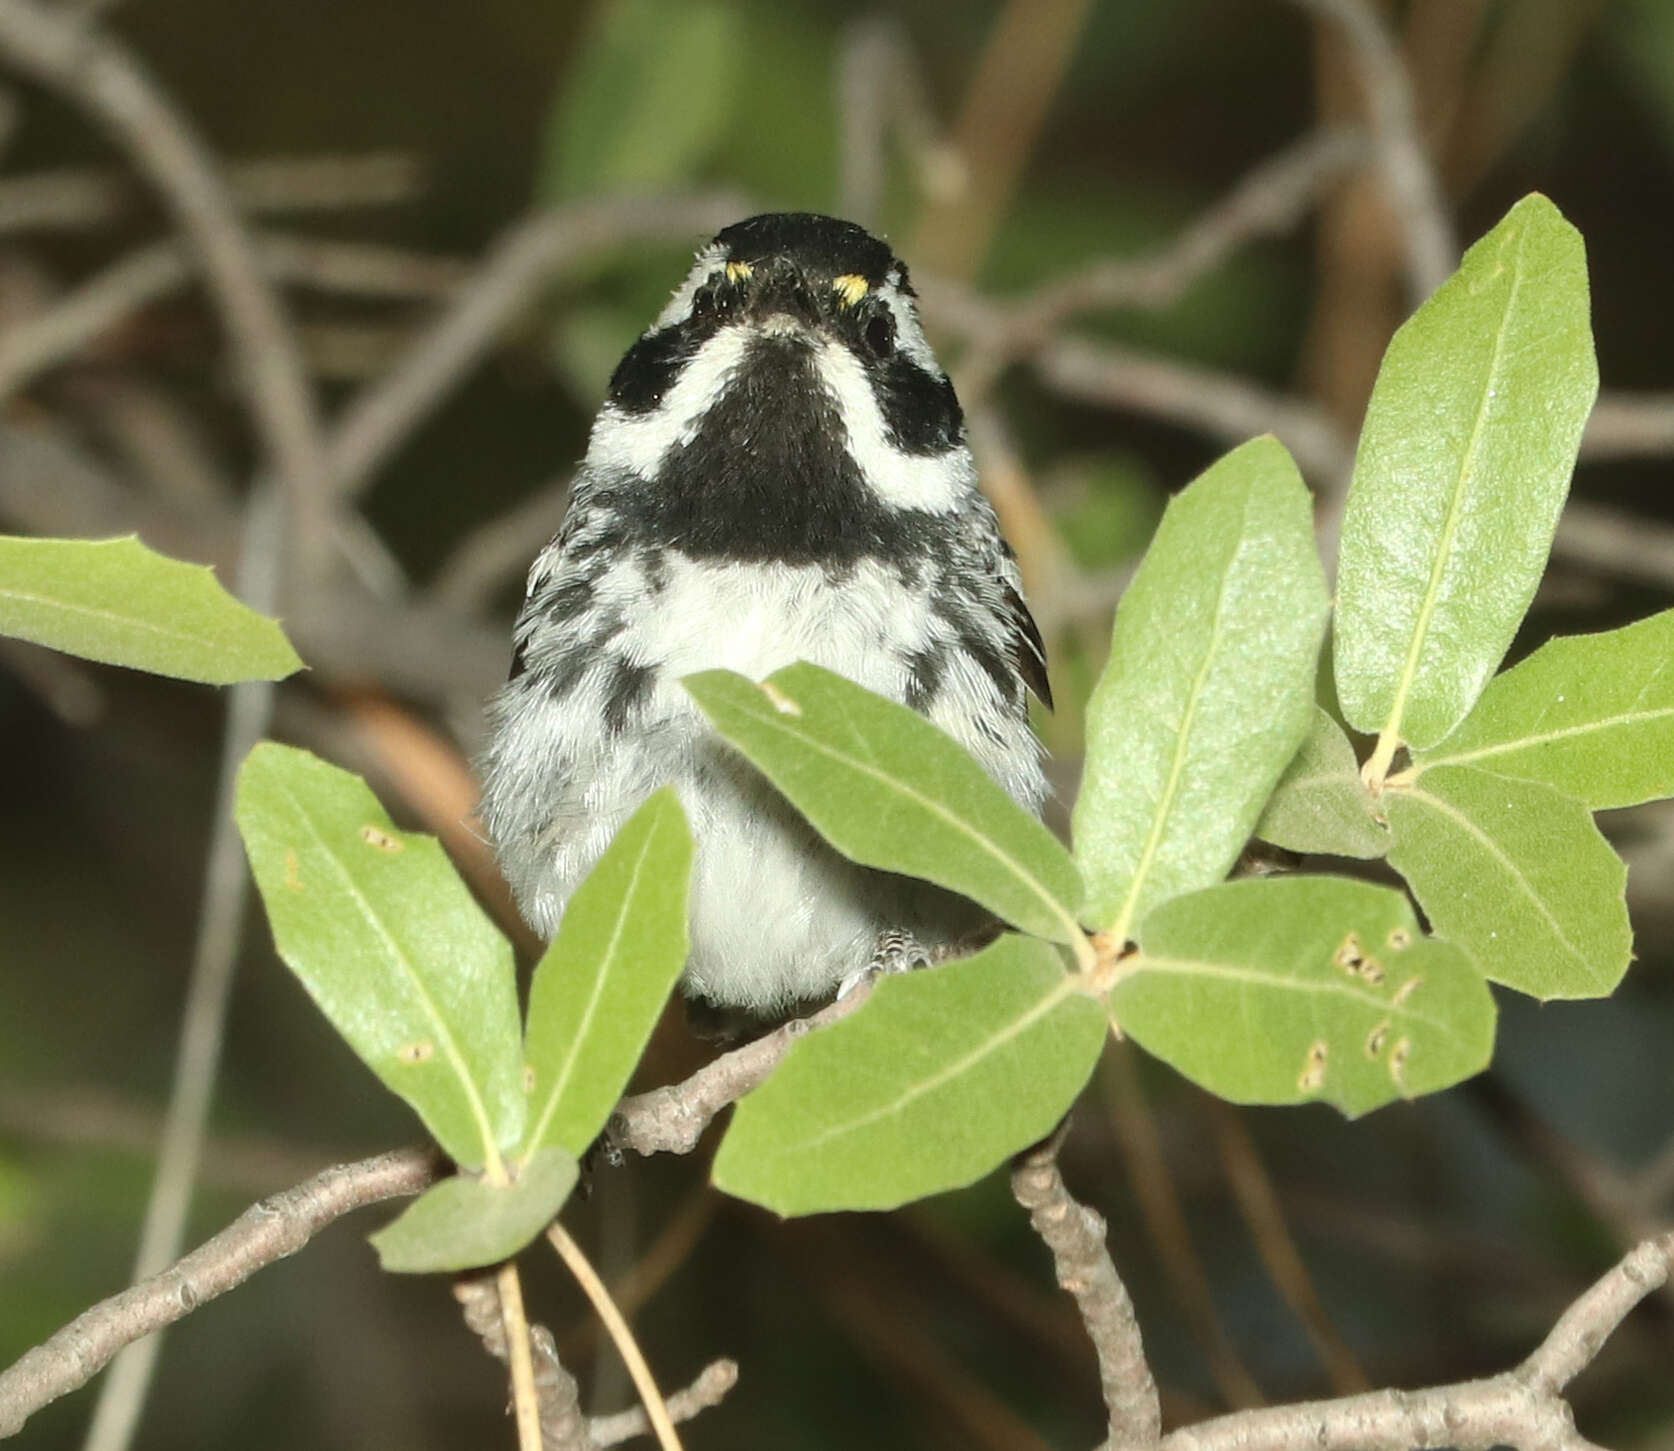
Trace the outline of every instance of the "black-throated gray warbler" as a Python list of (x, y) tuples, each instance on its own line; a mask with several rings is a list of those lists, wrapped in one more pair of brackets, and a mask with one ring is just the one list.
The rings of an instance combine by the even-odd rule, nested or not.
[(905, 266), (860, 226), (812, 214), (766, 214), (729, 226), (698, 254), (688, 278), (616, 368), (559, 532), (534, 561), (516, 630), (512, 676), (491, 706), (493, 737), (484, 761), (484, 818), (523, 913), (542, 936), (554, 933), (571, 893), (628, 815), (656, 788), (674, 781), (697, 840), (687, 994), (763, 1015), (824, 994), (865, 969), (881, 933), (904, 930), (928, 946), (958, 933), (961, 912), (936, 888), (856, 867), (828, 848), (756, 772), (713, 733), (677, 682), (689, 672), (726, 667), (756, 679), (803, 658), (919, 710), (965, 746), (1015, 799), (1037, 810), (1046, 791), (1038, 746), (1027, 719), (1026, 687), (1050, 704), (1042, 643), (1022, 597), (1017, 566), (978, 487), (956, 394), (923, 338)]

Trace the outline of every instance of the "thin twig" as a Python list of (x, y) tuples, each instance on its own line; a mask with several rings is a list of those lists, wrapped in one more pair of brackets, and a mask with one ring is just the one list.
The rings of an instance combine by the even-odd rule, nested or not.
[(669, 1411), (634, 1336), (590, 1262), (559, 1221), (554, 1221), (547, 1229), (547, 1237), (584, 1292), (608, 1330), (620, 1356), (628, 1368), (652, 1427), (664, 1451), (681, 1451), (681, 1444)]
[[(691, 1420), (703, 1411), (717, 1406), (737, 1383), (740, 1369), (734, 1360), (723, 1358), (711, 1362), (690, 1385), (666, 1398), (667, 1414), (676, 1425)], [(648, 1434), (654, 1429), (642, 1405), (618, 1413), (594, 1417), (588, 1422), (593, 1446), (607, 1448), (636, 1437)]]
[(420, 1192), (436, 1180), (441, 1164), (431, 1149), (405, 1149), (326, 1169), (306, 1182), (254, 1204), (229, 1227), (158, 1276), (123, 1291), (90, 1308), (0, 1374), (0, 1438), (15, 1434), (36, 1410), (87, 1383), (123, 1347), (166, 1326), (240, 1284), (257, 1271), (301, 1249), (318, 1232), (344, 1214), (379, 1201)]
[(1161, 1412), (1155, 1382), (1144, 1352), (1140, 1330), (1132, 1304), (1108, 1250), (1104, 1218), (1071, 1198), (1058, 1168), (1057, 1156), (1064, 1131), (1062, 1127), (1045, 1143), (1018, 1157), (1012, 1169), (1011, 1190), (1052, 1254), (1058, 1283), (1073, 1296), (1098, 1357), (1102, 1390), (1109, 1420), (1105, 1448), (1152, 1447), (1161, 1435)]
[(1423, 143), (1413, 91), (1403, 59), (1377, 11), (1365, 0), (1292, 0), (1343, 28), (1359, 63), (1369, 99), (1374, 140), (1390, 203), (1401, 229), (1409, 289), (1414, 304), (1429, 296), (1454, 271), (1459, 253), (1439, 182)]
[(250, 239), (223, 182), (194, 131), (120, 41), (35, 0), (0, 0), (0, 52), (27, 74), (71, 98), (107, 127), (158, 187), (200, 259), (237, 355), (250, 413), (290, 497), (290, 529), (301, 550), (297, 565), (307, 576), (323, 556), (328, 532), (327, 462), (299, 349), (269, 284), (262, 275)]
[(338, 487), (352, 495), (364, 491), (377, 470), (422, 419), (471, 368), (510, 322), (566, 269), (635, 241), (695, 240), (743, 214), (748, 205), (735, 195), (717, 193), (675, 197), (607, 199), (534, 214), (503, 235), (449, 308), (396, 366), (356, 398), (334, 429), (329, 451), (332, 474)]
[[(581, 1414), (577, 1384), (560, 1362), (552, 1336), (544, 1325), (530, 1324), (524, 1337), (524, 1353), (532, 1360), (532, 1378), (538, 1407), (539, 1445), (546, 1451), (595, 1451), (586, 1418)], [(486, 1270), (455, 1277), (452, 1294), (461, 1307), (466, 1326), (481, 1339), (487, 1352), (506, 1365), (512, 1359), (497, 1270)]]
[(507, 1358), (511, 1375), (513, 1407), (518, 1431), (520, 1451), (542, 1451), (542, 1427), (535, 1382), (535, 1370), (530, 1345), (529, 1327), (523, 1304), (521, 1285), (515, 1261), (507, 1260), (496, 1271), (496, 1282), (508, 1353)]
[(1180, 1199), (1135, 1062), (1135, 1051), (1129, 1043), (1118, 1043), (1105, 1057), (1099, 1071), (1102, 1095), (1148, 1234), (1169, 1287), (1209, 1363), (1209, 1369), (1225, 1402), (1236, 1409), (1258, 1405), (1266, 1400), (1258, 1384), (1240, 1358), (1217, 1313), (1205, 1270), (1194, 1247)]

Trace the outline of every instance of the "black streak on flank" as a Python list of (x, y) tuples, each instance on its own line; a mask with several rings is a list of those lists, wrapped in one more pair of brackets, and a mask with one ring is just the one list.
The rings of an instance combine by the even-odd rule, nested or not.
[(604, 717), (607, 728), (612, 735), (619, 735), (624, 731), (631, 717), (643, 707), (654, 685), (655, 671), (651, 666), (617, 660), (614, 665), (605, 700)]

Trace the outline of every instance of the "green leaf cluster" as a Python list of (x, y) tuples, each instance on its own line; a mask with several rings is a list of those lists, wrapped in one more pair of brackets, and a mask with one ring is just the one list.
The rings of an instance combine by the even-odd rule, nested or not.
[[(1392, 341), (1368, 412), (1346, 514), (1335, 612), (1315, 552), (1309, 497), (1288, 454), (1270, 437), (1237, 448), (1173, 499), (1117, 615), (1108, 663), (1087, 707), (1087, 758), (1067, 853), (1014, 808), (953, 742), (910, 712), (805, 664), (756, 683), (714, 671), (687, 682), (709, 719), (842, 851), (867, 865), (922, 876), (974, 898), (1015, 930), (969, 963), (883, 984), (862, 1013), (796, 1046), (778, 1075), (742, 1105), (715, 1167), (722, 1187), (786, 1213), (888, 1205), (967, 1182), (1031, 1141), (1070, 1106), (1095, 1061), (1103, 1019), (1217, 1094), (1247, 1103), (1329, 1102), (1350, 1115), (1459, 1082), (1489, 1062), (1497, 1017), (1490, 981), (1547, 997), (1607, 994), (1631, 958), (1621, 867), (1590, 814), (1674, 790), (1674, 612), (1601, 637), (1555, 642), (1494, 679), (1539, 580), (1596, 386), (1581, 239), (1542, 196), (1515, 206)], [(1251, 833), (1300, 852), (1387, 862), (1409, 888), (1314, 873), (1224, 881)], [(1316, 700), (1328, 623), (1335, 685)]]
[(387, 1269), (407, 1271), (456, 1270), (495, 1262), (517, 1252), (548, 1224), (575, 1184), (578, 1157), (605, 1126), (685, 962), (692, 843), (683, 814), (670, 789), (657, 793), (627, 822), (574, 898), (559, 933), (535, 969), (526, 1027), (519, 1019), (512, 948), (479, 908), (434, 838), (398, 831), (361, 779), (295, 748), (265, 743), (248, 757), (238, 781), (236, 816), (280, 954), (347, 1042), (387, 1086), (408, 1102), (462, 1173), (435, 1185), (374, 1239)]
[[(1086, 762), (1067, 849), (930, 721), (808, 663), (757, 681), (713, 670), (685, 682), (699, 710), (839, 850), (864, 866), (921, 877), (983, 905), (1008, 929), (976, 957), (881, 983), (860, 1012), (795, 1044), (778, 1072), (740, 1105), (714, 1166), (721, 1187), (786, 1214), (888, 1206), (968, 1183), (1050, 1131), (1088, 1079), (1107, 1031), (1120, 1031), (1217, 1094), (1248, 1103), (1328, 1102), (1350, 1115), (1456, 1083), (1488, 1063), (1496, 1024), (1491, 981), (1545, 998), (1608, 994), (1632, 959), (1621, 864), (1591, 814), (1674, 792), (1674, 611), (1601, 635), (1554, 641), (1496, 676), (1541, 574), (1596, 386), (1581, 239), (1543, 197), (1517, 205), (1393, 339), (1370, 404), (1346, 511), (1335, 611), (1316, 552), (1308, 491), (1282, 445), (1260, 437), (1225, 456), (1171, 501), (1116, 617), (1108, 661), (1086, 708)], [(571, 1192), (578, 1156), (603, 1127), (685, 962), (692, 839), (671, 790), (654, 795), (626, 825), (570, 904), (519, 1022), (511, 954), (431, 839), (399, 832), (360, 780), (299, 751), (265, 744), (244, 765), (237, 816), (281, 954), (354, 1050), (413, 1107), (462, 1172), (426, 1194), (376, 1240), (391, 1269), (458, 1269), (514, 1254)], [(0, 577), (0, 625), (129, 663), (183, 659), (150, 649), (160, 621), (197, 640), (238, 627), (239, 647), (208, 647), (249, 674), (295, 660), (205, 579), (125, 545), (122, 566), (151, 572), (117, 611), (75, 564)], [(1297, 852), (1378, 861), (1406, 887), (1318, 873), (1225, 881), (1252, 833)], [(660, 7), (640, 0), (608, 8), (602, 25), (643, 27)], [(183, 591), (171, 612), (151, 575)]]

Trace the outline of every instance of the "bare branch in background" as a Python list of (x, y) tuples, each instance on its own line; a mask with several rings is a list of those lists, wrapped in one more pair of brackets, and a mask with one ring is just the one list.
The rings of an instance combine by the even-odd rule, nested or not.
[(522, 575), (529, 567), (537, 549), (557, 532), (567, 503), (571, 482), (568, 475), (540, 488), (508, 510), (485, 521), (465, 536), (441, 564), (431, 586), (431, 595), (440, 605), (468, 614), (486, 613), (507, 581)]
[(853, 23), (840, 42), (837, 77), (839, 141), (839, 214), (867, 226), (877, 225), (886, 177), (889, 138), (892, 129), (925, 196), (943, 200), (957, 195), (966, 186), (965, 162), (944, 136), (930, 103), (913, 49), (903, 26), (893, 16), (869, 15)]
[(441, 1161), (431, 1149), (406, 1149), (327, 1169), (304, 1183), (255, 1204), (226, 1229), (161, 1274), (100, 1302), (0, 1373), (0, 1438), (17, 1433), (32, 1412), (87, 1383), (123, 1346), (175, 1322), (208, 1301), (240, 1285), (256, 1271), (301, 1249), (314, 1235), (345, 1213), (384, 1200), (418, 1193), (436, 1180)]
[(451, 306), (396, 366), (356, 398), (334, 428), (329, 450), (333, 475), (338, 487), (352, 496), (364, 492), (378, 469), (421, 421), (476, 363), (513, 319), (533, 304), (565, 269), (640, 241), (697, 242), (746, 212), (748, 204), (736, 195), (717, 193), (655, 198), (609, 199), (538, 213), (514, 226), (497, 242)]
[(1370, 104), (1374, 144), (1392, 208), (1401, 227), (1409, 293), (1414, 304), (1428, 297), (1453, 271), (1460, 255), (1437, 175), (1423, 143), (1413, 91), (1403, 58), (1375, 8), (1365, 0), (1292, 0), (1297, 4), (1341, 26), (1358, 60)]
[(1322, 483), (1345, 476), (1352, 457), (1350, 444), (1322, 412), (1301, 398), (1274, 393), (1238, 377), (1175, 362), (1115, 344), (1095, 344), (1072, 338), (1050, 344), (1034, 358), (1034, 370), (1053, 391), (1099, 406), (1129, 409), (1198, 430), (1227, 445), (1264, 432), (1273, 432), (1286, 444), (1304, 473)]
[(273, 292), (260, 271), (248, 233), (207, 152), (189, 126), (119, 41), (35, 0), (0, 0), (0, 51), (10, 63), (73, 100), (109, 129), (164, 195), (199, 258), (229, 330), (253, 418), (290, 497), (289, 524), (302, 553), (298, 564), (307, 576), (324, 553), (328, 531), (327, 460), (300, 354)]
[(1191, 222), (1163, 248), (1131, 258), (1103, 258), (1043, 284), (1017, 303), (987, 303), (971, 291), (933, 277), (924, 280), (927, 313), (964, 335), (972, 348), (955, 375), (961, 398), (976, 399), (992, 387), (1007, 366), (1048, 344), (1068, 321), (1087, 311), (1128, 308), (1160, 309), (1169, 306), (1243, 246), (1260, 237), (1282, 234), (1295, 226), (1329, 186), (1363, 162), (1370, 151), (1366, 137), (1355, 131), (1323, 131), (1311, 134), (1254, 168), (1229, 194)]
[(1161, 1436), (1161, 1411), (1155, 1382), (1146, 1356), (1133, 1306), (1108, 1250), (1104, 1218), (1071, 1198), (1057, 1165), (1063, 1126), (1050, 1140), (1018, 1157), (1011, 1174), (1012, 1192), (1052, 1254), (1058, 1282), (1074, 1298), (1098, 1357), (1101, 1385), (1108, 1416), (1108, 1434), (1101, 1451), (1154, 1447)]
[[(183, 1010), (173, 1078), (133, 1273), (136, 1283), (161, 1273), (180, 1255), (200, 1165), (251, 883), (233, 811), (238, 773), (247, 755), (267, 733), (274, 707), (275, 685), (267, 680), (239, 683), (228, 693), (213, 821), (206, 858), (195, 947)], [(88, 1451), (120, 1451), (132, 1442), (150, 1385), (162, 1336), (153, 1334), (124, 1350), (102, 1384), (87, 1441)], [(262, 481), (246, 510), (236, 592), (252, 609), (271, 614), (279, 597), (284, 523), (283, 499), (275, 487)]]
[[(224, 178), (239, 210), (254, 215), (369, 208), (408, 201), (423, 191), (426, 170), (418, 159), (402, 152), (337, 156), (260, 158), (224, 163)], [(112, 169), (75, 168), (0, 178), (0, 236), (27, 231), (94, 227), (120, 219), (136, 210), (139, 192), (131, 177)]]

